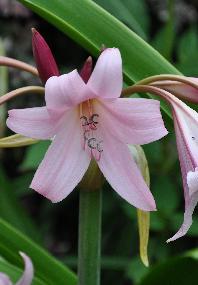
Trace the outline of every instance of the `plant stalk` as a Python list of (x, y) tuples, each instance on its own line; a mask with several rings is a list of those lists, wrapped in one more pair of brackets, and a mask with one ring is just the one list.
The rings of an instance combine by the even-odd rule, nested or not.
[(96, 190), (92, 191), (86, 191), (80, 188), (80, 198), (79, 221), (79, 232), (78, 255), (78, 285), (100, 285), (100, 274), (101, 252), (101, 226), (102, 198), (102, 193), (101, 189)]

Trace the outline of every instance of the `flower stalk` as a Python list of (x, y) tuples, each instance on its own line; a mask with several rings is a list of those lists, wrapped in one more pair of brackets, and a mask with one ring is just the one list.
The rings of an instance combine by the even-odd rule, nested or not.
[(44, 89), (43, 87), (35, 86), (29, 86), (25, 87), (22, 87), (15, 90), (9, 92), (2, 96), (1, 95), (0, 101), (0, 105), (4, 104), (5, 103), (11, 99), (15, 97), (24, 95), (30, 93), (35, 93), (39, 94), (44, 95)]
[(101, 242), (101, 227), (102, 197), (102, 193), (101, 189), (94, 190), (96, 191), (80, 189), (80, 197), (79, 220), (79, 232), (78, 255), (78, 285), (100, 285), (100, 276)]
[(0, 56), (0, 66), (4, 66), (16, 68), (20, 70), (25, 71), (31, 73), (36, 76), (38, 76), (38, 72), (36, 68), (24, 62), (11, 58), (3, 56)]
[[(139, 85), (151, 85), (151, 84), (157, 87), (165, 83), (164, 81), (168, 81), (184, 83), (185, 84), (195, 88), (198, 88), (198, 83), (192, 80), (192, 79), (185, 76), (176, 75), (168, 74), (163, 74), (159, 75), (156, 75), (148, 77), (135, 83), (134, 86)], [(124, 90), (123, 91), (124, 93)]]

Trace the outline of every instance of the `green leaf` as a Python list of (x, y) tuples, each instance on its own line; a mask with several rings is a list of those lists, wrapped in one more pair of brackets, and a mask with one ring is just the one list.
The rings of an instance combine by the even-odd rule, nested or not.
[[(147, 38), (146, 32), (148, 32), (148, 25), (149, 19), (144, 0), (116, 0), (118, 1), (111, 0), (105, 1), (107, 0), (96, 0), (94, 1), (121, 21), (131, 28), (133, 30), (140, 36), (145, 39)], [(141, 21), (138, 20), (141, 19)]]
[(40, 141), (40, 142), (34, 145), (29, 147), (27, 151), (26, 157), (21, 167), (22, 170), (26, 170), (33, 169), (37, 168), (40, 163), (42, 160), (46, 152), (48, 147), (49, 147), (50, 143), (49, 141)]
[(179, 61), (182, 62), (188, 61), (190, 56), (195, 55), (197, 55), (198, 43), (198, 32), (196, 28), (194, 27), (192, 27), (184, 33), (180, 38), (178, 48), (178, 53)]
[(0, 182), (1, 188), (0, 186), (1, 191), (0, 192), (0, 217), (4, 219), (11, 224), (16, 227), (21, 231), (26, 234), (33, 237), (35, 241), (40, 242), (41, 242), (41, 237), (34, 223), (30, 218), (19, 202), (15, 194), (12, 183), (7, 179), (3, 173), (2, 169), (0, 169)]
[(144, 278), (139, 284), (140, 285), (161, 285), (174, 284), (187, 285), (185, 284), (193, 285), (197, 285), (198, 275), (198, 270), (197, 272), (198, 264), (198, 250), (196, 249), (182, 256), (176, 257), (174, 257), (163, 263), (153, 267), (151, 270)]
[[(15, 282), (20, 279), (21, 275), (23, 274), (23, 270), (19, 269), (18, 267), (14, 266), (6, 261), (4, 260), (0, 260), (0, 272), (7, 274), (13, 282)], [(34, 278), (32, 285), (44, 285), (47, 284), (42, 281), (35, 277)]]
[(158, 206), (158, 210), (169, 217), (170, 215), (170, 213), (174, 213), (174, 212), (178, 206), (179, 202), (179, 197), (177, 191), (176, 193), (175, 185), (171, 180), (169, 177), (163, 176), (159, 176), (157, 180), (152, 184), (154, 184), (152, 188), (153, 188), (153, 193), (155, 197), (156, 201), (156, 203)]
[(192, 76), (197, 77), (198, 75), (197, 65), (191, 63), (198, 62), (198, 52), (197, 54), (198, 46), (198, 29), (193, 26), (188, 30), (180, 37), (178, 45), (178, 63), (177, 65), (181, 70), (183, 72), (188, 76)]
[[(78, 0), (72, 1), (74, 0), (52, 0), (48, 1), (42, 0), (19, 0), (32, 10), (48, 21), (70, 37), (94, 55), (99, 55), (100, 48), (102, 44), (108, 47), (116, 46), (120, 49), (123, 60), (123, 69), (126, 82), (130, 84), (146, 77), (153, 75), (167, 73), (180, 74), (178, 70), (175, 68), (148, 44), (118, 20), (92, 1), (88, 0), (84, 1)], [(170, 113), (165, 103), (161, 100), (161, 106), (166, 113), (170, 115)]]
[(2, 256), (7, 260), (13, 264), (22, 268), (24, 268), (20, 257), (18, 254), (19, 251), (22, 251), (28, 255), (32, 259), (34, 266), (36, 274), (39, 278), (45, 282), (45, 284), (52, 285), (56, 284), (61, 285), (69, 284), (70, 285), (76, 285), (77, 281), (76, 276), (65, 266), (53, 257), (42, 248), (35, 243), (16, 229), (10, 225), (2, 219), (0, 219), (0, 251)]

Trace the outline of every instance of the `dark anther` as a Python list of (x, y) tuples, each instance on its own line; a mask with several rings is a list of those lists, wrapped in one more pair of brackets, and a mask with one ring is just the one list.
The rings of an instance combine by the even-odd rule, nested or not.
[(90, 138), (88, 141), (88, 146), (92, 149), (96, 149), (97, 145), (97, 141), (96, 138)]
[(94, 120), (95, 116), (97, 118), (100, 116), (98, 114), (94, 114), (90, 117), (89, 121), (90, 123), (99, 124), (97, 123), (99, 122)]
[(99, 153), (103, 152), (103, 148), (102, 150), (101, 145), (102, 141), (99, 141), (97, 144), (97, 148), (98, 152), (101, 152)]
[(82, 116), (81, 115), (80, 120), (82, 120), (82, 126), (85, 126), (89, 124), (88, 120), (86, 116)]

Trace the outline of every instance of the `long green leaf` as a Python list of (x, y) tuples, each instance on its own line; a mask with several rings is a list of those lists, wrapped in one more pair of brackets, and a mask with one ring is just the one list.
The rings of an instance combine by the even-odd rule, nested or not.
[[(95, 2), (106, 10), (128, 26), (134, 31), (141, 37), (144, 39), (148, 38), (147, 37), (143, 28), (144, 27), (146, 26), (148, 18), (148, 13), (146, 13), (145, 4), (144, 0), (135, 0), (131, 1), (121, 0), (111, 0), (105, 1), (107, 0), (94, 0), (94, 2)], [(141, 18), (141, 21), (137, 21)]]
[[(21, 2), (51, 23), (89, 51), (92, 55), (98, 55), (101, 45), (103, 44), (108, 47), (117, 46), (120, 50), (122, 55), (123, 61), (125, 79), (128, 84), (130, 84), (151, 75), (167, 73), (180, 74), (178, 70), (175, 68), (167, 61), (155, 50), (148, 44), (118, 20), (95, 3), (89, 0), (66, 0), (52, 0), (48, 1), (44, 0), (18, 0)], [(163, 101), (162, 103), (162, 107), (170, 116), (170, 113)]]
[(0, 167), (0, 217), (4, 219), (24, 233), (28, 235), (33, 237), (34, 241), (41, 243), (42, 238), (34, 223), (26, 212), (25, 210), (20, 203), (12, 186), (12, 184), (8, 179), (3, 172), (3, 171)]
[(77, 281), (76, 277), (73, 272), (72, 272), (65, 266), (53, 257), (27, 237), (6, 222), (0, 218), (0, 252), (3, 257), (14, 265), (19, 266), (23, 269), (23, 265), (21, 259), (18, 254), (19, 250), (25, 252), (32, 260), (34, 264), (36, 274), (39, 278), (47, 283), (44, 284), (52, 285), (56, 284), (61, 285), (69, 284), (70, 285), (76, 285)]

